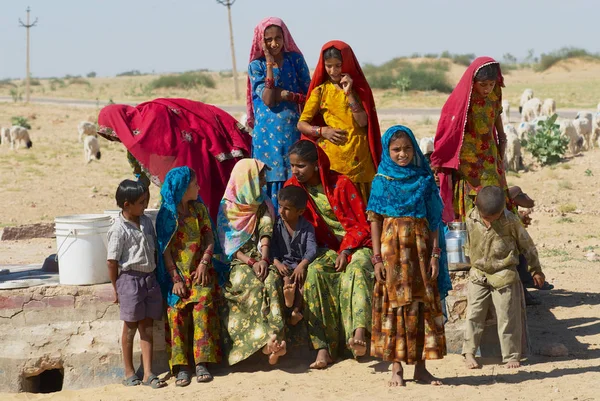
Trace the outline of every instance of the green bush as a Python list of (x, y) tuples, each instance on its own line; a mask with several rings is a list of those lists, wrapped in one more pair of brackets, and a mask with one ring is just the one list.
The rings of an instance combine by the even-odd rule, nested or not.
[(89, 81), (83, 78), (79, 77), (70, 77), (69, 80), (68, 84), (71, 85), (85, 85), (89, 86), (91, 85)]
[(476, 55), (474, 54), (454, 54), (456, 55), (451, 55), (451, 58), (454, 63), (457, 64), (465, 66), (469, 66), (473, 61), (476, 57)]
[(534, 134), (530, 133), (528, 137), (524, 143), (526, 150), (530, 152), (537, 160), (542, 165), (551, 165), (559, 162), (565, 154), (567, 150), (569, 142), (568, 138), (563, 137), (560, 133), (559, 125), (555, 123), (558, 115), (554, 114), (552, 117), (544, 121), (539, 121)]
[(191, 89), (200, 86), (200, 87), (215, 88), (216, 84), (212, 76), (201, 72), (187, 72), (177, 75), (164, 75), (152, 81), (149, 85), (150, 89), (169, 88)]
[(431, 61), (418, 63), (414, 63), (402, 58), (397, 58), (386, 63), (380, 66), (375, 66), (371, 64), (365, 65), (363, 69), (369, 83), (372, 88), (381, 89), (391, 89), (396, 88), (401, 90), (430, 91), (437, 91), (445, 93), (450, 93), (454, 87), (447, 80), (446, 72), (449, 71), (449, 64), (445, 61)]
[(86, 75), (87, 78), (95, 78), (97, 75), (98, 74), (94, 71), (91, 72)]
[(9, 93), (13, 100), (13, 102), (17, 103), (18, 101), (22, 101), (22, 93), (19, 89), (18, 87), (14, 87), (10, 89)]
[(584, 49), (572, 47), (565, 47), (558, 50), (551, 52), (547, 54), (542, 53), (538, 64), (534, 65), (534, 70), (538, 72), (544, 71), (548, 69), (560, 61), (572, 58), (587, 58), (600, 59), (600, 55), (590, 53)]
[(117, 77), (126, 76), (139, 76), (144, 75), (146, 74), (142, 74), (139, 70), (129, 70), (131, 71), (126, 71), (118, 74), (116, 75)]
[(22, 116), (15, 116), (11, 117), (11, 124), (14, 126), (19, 126), (23, 127), (27, 129), (31, 129), (32, 128), (28, 121), (28, 119)]
[(35, 78), (31, 77), (30, 80), (30, 86), (40, 86), (41, 84), (40, 80), (37, 78)]
[(12, 83), (10, 78), (8, 78), (0, 80), (0, 87), (16, 87), (16, 84)]

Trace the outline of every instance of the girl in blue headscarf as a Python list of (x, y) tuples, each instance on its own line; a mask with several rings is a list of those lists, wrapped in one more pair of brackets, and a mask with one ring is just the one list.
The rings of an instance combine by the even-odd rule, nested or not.
[(371, 226), (376, 282), (372, 300), (373, 320), (371, 344), (371, 355), (393, 363), (391, 386), (404, 386), (403, 369), (401, 363), (416, 364), (414, 378), (418, 382), (436, 385), (443, 384), (426, 370), (426, 359), (441, 359), (446, 353), (446, 345), (441, 304), (437, 282), (440, 253), (438, 231), (441, 225), (443, 205), (431, 170), (409, 128), (397, 125), (388, 129), (382, 139), (383, 150), (382, 159), (373, 182), (367, 212)]
[[(206, 382), (212, 380), (212, 376), (206, 367), (206, 363), (218, 363), (221, 358), (219, 321), (216, 302), (219, 291), (217, 272), (222, 275), (226, 273), (226, 267), (212, 256), (220, 252), (212, 224), (206, 207), (198, 195), (199, 188), (195, 172), (188, 166), (171, 169), (167, 174), (161, 188), (162, 203), (157, 218), (157, 234), (159, 247), (158, 268), (158, 277), (163, 296), (167, 300), (166, 333), (167, 351), (172, 372), (176, 375), (176, 386), (185, 386), (191, 383), (191, 367), (195, 367), (197, 382)], [(188, 361), (188, 355), (193, 353), (193, 361)]]

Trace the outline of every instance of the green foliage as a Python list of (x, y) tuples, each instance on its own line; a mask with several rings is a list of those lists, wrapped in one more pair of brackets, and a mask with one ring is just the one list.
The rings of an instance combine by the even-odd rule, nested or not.
[(443, 60), (414, 63), (402, 58), (397, 58), (379, 66), (369, 64), (365, 65), (363, 69), (369, 83), (372, 88), (383, 89), (390, 89), (394, 88), (404, 91), (410, 90), (423, 91), (437, 91), (445, 93), (450, 93), (454, 87), (447, 80), (446, 72), (449, 71), (449, 63)]
[(89, 86), (91, 85), (89, 81), (81, 77), (77, 76), (78, 77), (70, 77), (68, 83), (68, 85), (85, 85)]
[(560, 133), (559, 125), (555, 123), (558, 115), (554, 114), (552, 117), (544, 121), (539, 121), (534, 134), (530, 133), (528, 137), (524, 143), (525, 147), (541, 165), (551, 165), (559, 162), (565, 154), (567, 150), (569, 142), (568, 138), (561, 136)]
[(593, 176), (593, 174), (592, 170), (588, 169), (586, 169), (585, 172), (584, 172), (587, 177), (589, 177)]
[(14, 116), (12, 117), (11, 118), (11, 124), (14, 126), (20, 126), (27, 129), (31, 129), (32, 128), (28, 121), (28, 119), (22, 116)]
[(19, 89), (18, 87), (15, 87), (10, 89), (9, 93), (15, 103), (19, 101), (22, 101), (22, 93)]
[(452, 61), (456, 64), (462, 65), (465, 66), (469, 66), (473, 61), (476, 57), (476, 55), (471, 53), (469, 54), (456, 54), (451, 57)]
[(540, 58), (539, 63), (534, 66), (534, 70), (538, 72), (544, 71), (548, 69), (560, 61), (572, 58), (577, 58), (600, 59), (600, 54), (593, 54), (584, 49), (572, 47), (565, 47), (560, 49), (546, 54), (542, 53)]
[(573, 204), (563, 204), (559, 206), (558, 210), (562, 213), (571, 213), (577, 210), (577, 206)]
[(0, 87), (16, 87), (16, 86), (13, 82), (12, 83), (10, 78), (8, 78), (0, 80)]
[(139, 70), (129, 70), (131, 71), (126, 71), (118, 74), (116, 75), (117, 77), (126, 76), (141, 76), (146, 74), (142, 74)]
[(37, 78), (30, 77), (30, 86), (40, 86), (41, 84), (40, 80)]
[(89, 73), (85, 76), (88, 78), (95, 78), (97, 75), (95, 71), (93, 71)]
[(54, 91), (58, 88), (56, 87), (62, 88), (66, 87), (66, 84), (64, 80), (57, 78), (52, 78), (50, 81), (50, 90), (52, 91)]
[(209, 75), (202, 72), (197, 72), (192, 71), (174, 75), (164, 75), (152, 81), (149, 85), (149, 89), (171, 88), (191, 89), (200, 86), (200, 87), (215, 88), (216, 84), (212, 76)]

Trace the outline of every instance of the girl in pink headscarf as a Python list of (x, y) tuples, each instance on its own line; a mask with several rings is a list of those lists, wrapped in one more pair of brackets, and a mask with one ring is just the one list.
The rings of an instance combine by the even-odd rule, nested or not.
[(262, 20), (255, 28), (248, 69), (247, 104), (248, 125), (253, 128), (252, 157), (263, 162), (271, 168), (267, 173), (267, 194), (271, 199), (277, 211), (277, 194), (290, 175), (290, 167), (286, 155), (291, 145), (300, 139), (300, 132), (296, 129), (300, 114), (300, 109), (306, 99), (306, 94), (310, 84), (310, 72), (302, 54), (296, 45), (285, 23), (280, 18), (270, 17)]

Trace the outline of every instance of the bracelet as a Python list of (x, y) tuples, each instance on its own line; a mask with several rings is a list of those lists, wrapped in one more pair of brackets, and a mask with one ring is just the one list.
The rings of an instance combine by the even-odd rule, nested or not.
[(433, 247), (432, 252), (433, 255), (437, 255), (439, 258), (439, 256), (441, 253), (441, 248), (437, 247)]
[(313, 126), (312, 129), (313, 132), (316, 137), (321, 137), (322, 133), (322, 128), (318, 126)]
[(431, 257), (435, 259), (440, 259), (440, 255), (436, 254), (432, 254)]
[(167, 269), (168, 272), (172, 272), (172, 271), (176, 270), (177, 266), (176, 268), (176, 265), (170, 265), (172, 266), (168, 266)]
[(181, 283), (183, 281), (179, 275), (178, 274), (171, 277), (173, 284), (177, 283)]
[(200, 264), (203, 264), (207, 266), (210, 264), (210, 260), (206, 260), (202, 259), (200, 262)]
[(266, 262), (270, 265), (273, 263), (267, 258), (263, 257), (261, 260)]
[(253, 265), (257, 263), (256, 259), (252, 258), (249, 258), (247, 264), (248, 266), (253, 267)]
[(266, 62), (266, 65), (269, 66), (274, 66), (277, 64), (273, 62)]
[(275, 87), (275, 83), (274, 78), (266, 78), (265, 83), (265, 88), (268, 89), (273, 89)]
[(353, 113), (357, 113), (361, 111), (359, 106), (358, 103), (349, 103), (349, 106), (352, 112)]
[(373, 255), (373, 257), (371, 259), (372, 264), (374, 265), (378, 263), (383, 263), (383, 260), (381, 254), (376, 254), (378, 255)]
[(207, 254), (211, 257), (215, 254), (214, 253), (213, 251), (207, 249), (206, 251), (205, 249), (204, 255), (208, 255)]

